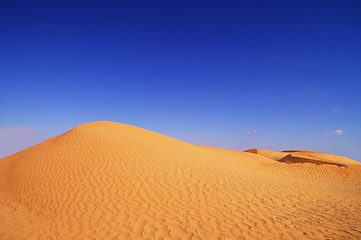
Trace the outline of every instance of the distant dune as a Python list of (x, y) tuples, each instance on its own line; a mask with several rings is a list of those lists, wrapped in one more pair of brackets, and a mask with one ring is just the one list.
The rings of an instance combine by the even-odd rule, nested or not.
[(17, 239), (224, 239), (361, 239), (361, 163), (344, 157), (305, 151), (295, 151), (277, 152), (255, 149), (242, 152), (193, 145), (147, 130), (123, 124), (108, 122), (95, 122), (79, 126), (61, 135), (13, 155), (0, 159), (0, 240)]
[(312, 163), (318, 165), (323, 164), (327, 164), (341, 166), (361, 166), (361, 163), (351, 159), (345, 157), (328, 154), (316, 152), (309, 151), (295, 150), (287, 150), (280, 152), (258, 149), (250, 149), (245, 151), (246, 152), (255, 153), (280, 162), (291, 163)]

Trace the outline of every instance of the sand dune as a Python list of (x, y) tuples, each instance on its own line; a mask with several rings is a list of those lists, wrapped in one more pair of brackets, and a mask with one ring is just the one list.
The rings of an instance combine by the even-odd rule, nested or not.
[(261, 155), (262, 156), (275, 160), (279, 161), (279, 160), (288, 155), (289, 155), (289, 153), (279, 152), (272, 151), (268, 150), (258, 149), (251, 149), (244, 151), (247, 152)]
[(263, 156), (280, 162), (291, 163), (312, 163), (318, 165), (323, 164), (327, 164), (339, 166), (361, 166), (361, 163), (351, 159), (345, 157), (334, 155), (317, 152), (297, 150), (286, 150), (281, 152), (277, 152), (268, 150), (256, 149), (250, 149), (245, 151), (246, 152), (262, 155)]
[[(0, 159), (0, 239), (188, 239), (361, 239), (361, 164), (351, 159), (312, 152), (275, 152), (263, 150), (252, 150), (241, 152), (193, 145), (143, 129), (123, 124), (108, 122), (95, 122), (79, 126), (61, 135), (13, 155)], [(309, 159), (332, 164), (317, 164), (310, 162), (296, 162), (296, 158)]]

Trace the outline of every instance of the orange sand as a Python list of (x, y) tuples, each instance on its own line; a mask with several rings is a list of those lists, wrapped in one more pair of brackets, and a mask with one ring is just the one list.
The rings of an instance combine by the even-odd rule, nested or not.
[(59, 136), (13, 155), (0, 159), (0, 239), (148, 239), (361, 239), (361, 163), (347, 158), (319, 153), (298, 151), (280, 153), (257, 149), (241, 152), (193, 145), (143, 129), (123, 124), (108, 122), (95, 122), (82, 125)]

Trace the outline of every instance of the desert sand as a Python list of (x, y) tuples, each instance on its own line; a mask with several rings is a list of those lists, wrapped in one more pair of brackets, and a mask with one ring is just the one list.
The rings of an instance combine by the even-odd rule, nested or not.
[(0, 160), (0, 239), (152, 239), (361, 239), (361, 163), (344, 157), (305, 151), (274, 152), (265, 150), (253, 149), (243, 152), (193, 145), (147, 130), (123, 124), (110, 122), (95, 122), (79, 126), (59, 136)]

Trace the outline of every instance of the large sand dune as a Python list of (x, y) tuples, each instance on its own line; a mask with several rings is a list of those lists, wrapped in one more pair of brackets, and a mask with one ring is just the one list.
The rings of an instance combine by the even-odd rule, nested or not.
[(361, 164), (351, 159), (313, 152), (274, 152), (263, 150), (253, 150), (242, 152), (193, 145), (133, 126), (109, 122), (95, 122), (82, 125), (59, 136), (0, 160), (0, 239), (177, 239), (361, 239)]

